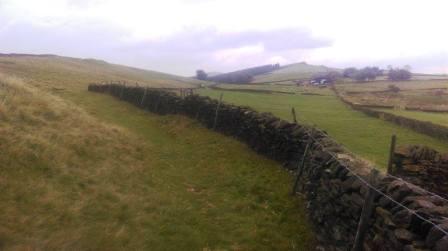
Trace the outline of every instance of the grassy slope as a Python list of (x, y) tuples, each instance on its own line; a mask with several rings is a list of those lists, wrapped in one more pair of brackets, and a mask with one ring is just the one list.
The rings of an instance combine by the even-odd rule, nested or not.
[[(85, 80), (89, 80), (90, 74), (67, 75), (65, 79), (55, 70), (48, 68), (43, 73), (30, 66), (25, 75), (39, 89), (15, 80), (0, 88), (0, 146), (3, 153), (0, 157), (0, 249), (80, 250), (84, 249), (103, 250), (143, 249), (160, 250), (193, 250), (214, 249), (257, 250), (261, 249), (302, 250), (311, 249), (313, 239), (300, 199), (288, 196), (292, 178), (276, 163), (261, 157), (237, 141), (203, 128), (190, 119), (178, 116), (155, 116), (105, 95), (87, 92)], [(65, 89), (57, 92), (58, 96), (50, 95), (47, 90), (61, 86)], [(45, 84), (38, 79), (46, 79)]]
[(80, 59), (56, 56), (48, 56), (44, 57), (32, 56), (22, 56), (10, 57), (0, 56), (0, 72), (4, 72), (17, 75), (29, 82), (42, 88), (59, 88), (64, 89), (68, 88), (72, 89), (83, 90), (88, 82), (116, 81), (118, 80), (133, 83), (137, 82), (142, 85), (146, 85), (154, 87), (191, 87), (196, 86), (203, 82), (196, 80), (167, 74), (153, 71), (144, 70), (113, 64), (98, 60), (86, 59)]
[(283, 80), (310, 78), (313, 74), (321, 72), (326, 72), (334, 69), (323, 66), (310, 65), (305, 63), (297, 63), (295, 64), (288, 65), (281, 67), (281, 68), (270, 73), (256, 76), (253, 83), (262, 82), (276, 81)]
[[(246, 93), (231, 91), (224, 91), (224, 101), (232, 103), (250, 106), (260, 111), (271, 112), (276, 115), (287, 120), (291, 120), (291, 107), (295, 107), (300, 121), (314, 125), (326, 131), (339, 142), (346, 146), (351, 151), (377, 164), (381, 167), (385, 167), (387, 162), (389, 143), (392, 134), (397, 134), (398, 138), (398, 144), (423, 144), (435, 147), (438, 150), (448, 151), (448, 143), (415, 132), (411, 130), (400, 127), (394, 124), (369, 117), (359, 112), (352, 110), (336, 98), (331, 91), (318, 89), (312, 92), (323, 94), (325, 96), (307, 95), (267, 94)], [(201, 94), (217, 98), (222, 91), (209, 90), (203, 89)]]

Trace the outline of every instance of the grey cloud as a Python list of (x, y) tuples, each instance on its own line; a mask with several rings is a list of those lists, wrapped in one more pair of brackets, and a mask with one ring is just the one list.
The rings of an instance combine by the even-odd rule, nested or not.
[(332, 42), (327, 39), (313, 37), (309, 31), (302, 29), (295, 28), (268, 31), (250, 31), (227, 33), (221, 33), (211, 29), (195, 30), (185, 30), (172, 36), (153, 41), (148, 41), (140, 43), (134, 46), (141, 48), (155, 49), (160, 51), (181, 52), (179, 51), (200, 52), (207, 52), (225, 49), (236, 48), (260, 44), (264, 45), (265, 50), (270, 52), (277, 51), (304, 49), (312, 49), (331, 46)]
[[(112, 27), (97, 20), (86, 20), (74, 22), (68, 22), (62, 26), (37, 26), (25, 22), (13, 23), (0, 14), (0, 52), (7, 53), (34, 53), (57, 54), (76, 57), (104, 59), (111, 62), (184, 75), (193, 75), (196, 69), (203, 68), (208, 71), (228, 71), (267, 63), (272, 58), (281, 57), (290, 62), (310, 60), (307, 56), (307, 51), (319, 48), (331, 46), (332, 42), (326, 39), (314, 37), (309, 31), (302, 29), (285, 29), (269, 31), (251, 31), (228, 33), (222, 33), (212, 29), (187, 29), (183, 31), (161, 39), (141, 42), (123, 42), (124, 38), (130, 37), (128, 31)], [(417, 72), (434, 72), (435, 67), (447, 67), (448, 54), (446, 51), (438, 54), (428, 55), (417, 58), (404, 57), (391, 60), (372, 62), (341, 62), (336, 58), (326, 62), (316, 62), (320, 64), (327, 64), (341, 67), (352, 66), (378, 65), (384, 67), (390, 64), (399, 66), (409, 64)], [(220, 50), (245, 47), (258, 44), (262, 44), (266, 50), (262, 53), (258, 53), (242, 56), (235, 62), (223, 62), (213, 57), (214, 53)]]
[(342, 62), (334, 59), (330, 61), (320, 61), (315, 63), (319, 64), (323, 64), (334, 67), (340, 68), (353, 67), (351, 66), (360, 67), (364, 67), (369, 65), (373, 65), (385, 68), (389, 65), (396, 67), (402, 67), (406, 65), (411, 66), (413, 72), (418, 73), (433, 73), (448, 74), (448, 51), (440, 51), (439, 53), (435, 53), (418, 56), (406, 56), (394, 58), (379, 60), (370, 61), (368, 60), (360, 60), (352, 61), (350, 60)]
[(448, 70), (448, 51), (442, 51), (435, 54), (429, 54), (418, 56), (404, 56), (399, 58), (395, 58), (387, 60), (380, 60), (372, 63), (374, 63), (383, 67), (387, 67), (389, 65), (400, 67), (407, 65), (411, 66), (413, 72), (420, 73), (448, 73), (447, 71), (443, 72), (443, 68)]
[(81, 8), (87, 8), (94, 5), (99, 4), (103, 1), (101, 0), (67, 0), (67, 5), (71, 7)]
[[(284, 29), (269, 31), (251, 31), (228, 33), (222, 33), (212, 29), (185, 29), (185, 30), (168, 37), (147, 41), (127, 44), (120, 47), (120, 51), (131, 54), (137, 52), (146, 61), (145, 66), (168, 71), (176, 70), (176, 72), (186, 75), (191, 75), (198, 68), (203, 68), (207, 70), (228, 71), (244, 67), (254, 66), (267, 63), (270, 58), (278, 56), (288, 58), (291, 51), (295, 51), (294, 55), (298, 55), (297, 51), (306, 50), (330, 46), (332, 42), (326, 39), (313, 37), (309, 31), (302, 29)], [(221, 50), (239, 48), (247, 46), (252, 46), (262, 44), (264, 47), (264, 53), (247, 56), (230, 65), (213, 58), (214, 53)]]
[(12, 52), (37, 53), (46, 53), (77, 56), (83, 56), (88, 57), (89, 54), (96, 56), (106, 55), (107, 53), (111, 53), (111, 49), (119, 46), (117, 39), (126, 35), (124, 31), (109, 28), (108, 26), (94, 22), (86, 21), (78, 25), (52, 26), (36, 26), (28, 23), (18, 22), (7, 26), (0, 30), (0, 37), (2, 37), (2, 41), (0, 44), (0, 50)]
[(448, 50), (446, 51), (435, 54), (427, 55), (416, 57), (399, 59), (395, 59), (394, 62), (395, 65), (405, 65), (409, 65), (413, 68), (415, 72), (432, 73), (443, 73), (448, 74), (448, 71), (442, 72), (441, 71), (442, 67), (443, 69), (448, 70)]

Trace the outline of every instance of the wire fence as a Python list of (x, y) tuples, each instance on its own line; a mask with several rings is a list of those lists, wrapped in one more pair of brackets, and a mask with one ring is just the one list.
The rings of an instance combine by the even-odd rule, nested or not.
[[(404, 209), (421, 220), (431, 225), (437, 229), (445, 235), (448, 236), (448, 232), (438, 225), (430, 220), (420, 215), (412, 209), (404, 205), (378, 189), (363, 178), (350, 168), (344, 163), (340, 161), (340, 160), (334, 153), (330, 151), (326, 151), (332, 158), (332, 159), (336, 161), (344, 168), (365, 185), (369, 188), (373, 189), (376, 193), (380, 195)], [(313, 143), (317, 144), (322, 150), (325, 150), (325, 146), (320, 143), (316, 138), (314, 138), (312, 134), (308, 132), (308, 136), (312, 139)], [(447, 200), (440, 196), (436, 194), (421, 188), (424, 191), (431, 195), (436, 196), (447, 202)], [(409, 184), (414, 185), (402, 179), (397, 177), (389, 174), (388, 176), (405, 182)]]
[[(405, 210), (410, 214), (416, 217), (422, 221), (429, 224), (442, 233), (446, 236), (448, 236), (448, 231), (439, 226), (436, 222), (432, 221), (429, 217), (425, 217), (416, 210), (413, 209), (394, 199), (391, 195), (387, 194), (379, 189), (349, 167), (348, 164), (343, 162), (334, 152), (327, 150), (325, 145), (322, 144), (320, 140), (314, 137), (311, 130), (318, 132), (322, 133), (322, 135), (326, 135), (326, 133), (319, 129), (312, 126), (306, 133), (310, 140), (309, 145), (314, 144), (320, 148), (324, 152), (329, 154), (332, 160), (336, 161), (339, 165), (345, 169), (365, 186), (370, 189), (371, 189), (377, 194), (385, 198), (396, 205)], [(425, 189), (418, 187), (420, 189), (429, 195), (439, 198), (445, 202), (448, 202), (448, 200), (436, 194)], [(402, 181), (413, 186), (416, 186), (398, 177), (388, 174), (387, 173), (385, 177), (389, 177), (393, 179)], [(216, 109), (215, 120), (215, 124), (221, 102), (221, 100), (217, 105)], [(343, 146), (338, 144), (344, 152), (351, 152)], [(302, 172), (303, 166), (297, 169), (297, 173)], [(301, 158), (306, 158), (305, 154)], [(158, 87), (153, 89), (159, 89)]]

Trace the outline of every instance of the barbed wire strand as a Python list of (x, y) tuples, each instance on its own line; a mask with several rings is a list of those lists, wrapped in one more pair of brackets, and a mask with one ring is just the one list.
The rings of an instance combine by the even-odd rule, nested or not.
[[(430, 191), (420, 187), (418, 188), (426, 192), (431, 195), (436, 197), (446, 202), (448, 202), (448, 199), (445, 198), (441, 196), (440, 195)], [(396, 180), (400, 180), (408, 184), (415, 186), (415, 185), (410, 182), (407, 181), (402, 178), (395, 176), (391, 174), (386, 174), (387, 177), (390, 177), (396, 179)]]
[[(446, 231), (442, 228), (433, 222), (428, 219), (425, 218), (418, 214), (413, 210), (407, 207), (386, 194), (379, 190), (368, 182), (363, 178), (352, 170), (345, 164), (340, 161), (332, 152), (328, 151), (326, 152), (343, 167), (368, 187), (372, 189), (376, 192), (409, 212), (414, 215), (418, 218), (430, 224), (436, 228), (441, 232), (447, 236), (448, 236), (448, 231)], [(321, 147), (323, 151), (326, 147), (323, 145), (317, 140), (308, 132), (309, 137), (320, 147)]]
[[(443, 200), (448, 203), (448, 199), (447, 199), (436, 193), (430, 191), (421, 187), (418, 188), (427, 193), (437, 197), (442, 200)], [(387, 177), (393, 178), (397, 180), (400, 180), (408, 184), (415, 186), (415, 185), (410, 182), (407, 181), (402, 178), (390, 174), (386, 174)], [(351, 152), (350, 150), (343, 145), (339, 145), (343, 150), (347, 152)], [(312, 128), (315, 130), (321, 133), (327, 134), (324, 131), (318, 128)], [(313, 140), (317, 140), (310, 135), (309, 135)], [(307, 121), (304, 122), (307, 124)]]

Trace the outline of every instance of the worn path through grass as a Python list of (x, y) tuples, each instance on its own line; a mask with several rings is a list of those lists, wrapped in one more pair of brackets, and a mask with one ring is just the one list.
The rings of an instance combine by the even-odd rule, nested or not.
[(203, 248), (245, 250), (309, 250), (313, 244), (313, 234), (306, 218), (303, 201), (288, 195), (292, 182), (291, 177), (278, 163), (260, 156), (235, 139), (213, 132), (182, 116), (160, 116), (149, 113), (106, 95), (84, 92), (65, 95), (96, 117), (104, 121), (127, 128), (150, 144), (150, 149), (147, 153), (151, 160), (146, 174), (149, 188), (157, 198), (149, 196), (145, 199), (156, 202), (142, 212), (133, 212), (144, 220), (146, 214), (150, 214), (148, 227), (139, 229), (145, 236), (143, 242), (154, 250), (202, 250)]

